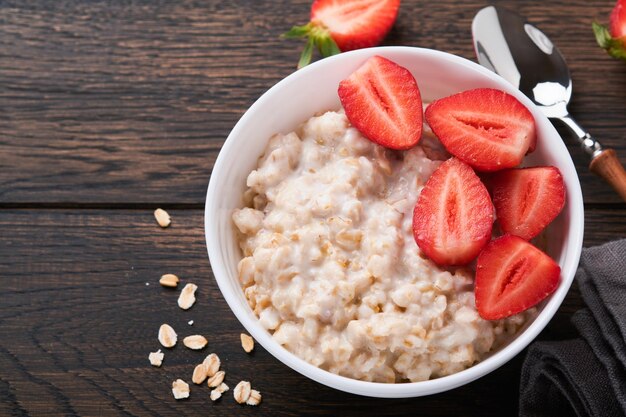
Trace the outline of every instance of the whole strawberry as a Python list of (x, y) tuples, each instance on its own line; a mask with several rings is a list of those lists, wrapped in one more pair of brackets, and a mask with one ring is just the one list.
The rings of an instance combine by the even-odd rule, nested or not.
[(593, 28), (598, 44), (608, 52), (613, 57), (626, 60), (626, 0), (618, 0), (610, 16), (610, 26), (608, 29), (604, 26), (593, 22)]
[(382, 41), (395, 22), (400, 4), (400, 0), (315, 0), (312, 5), (310, 22), (302, 26), (295, 26), (282, 36), (289, 38), (307, 38), (307, 42), (299, 60), (298, 68), (308, 65), (311, 61), (313, 50), (316, 46), (323, 57), (334, 55), (345, 51), (376, 46)]

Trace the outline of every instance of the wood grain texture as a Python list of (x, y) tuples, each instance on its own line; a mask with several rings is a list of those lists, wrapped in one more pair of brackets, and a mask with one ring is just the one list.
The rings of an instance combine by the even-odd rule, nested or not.
[[(202, 204), (212, 165), (223, 142), (240, 116), (262, 92), (293, 71), (302, 43), (279, 39), (279, 35), (293, 24), (306, 22), (310, 0), (165, 1), (79, 0), (37, 1), (5, 0), (0, 1), (0, 168), (0, 203), (97, 203), (153, 203)], [(602, 0), (546, 1), (538, 0), (493, 2), (520, 11), (549, 34), (568, 59), (574, 81), (574, 95), (571, 109), (577, 120), (606, 145), (617, 150), (622, 162), (626, 162), (626, 144), (622, 141), (626, 108), (626, 65), (608, 57), (596, 44), (590, 26), (592, 19), (606, 20), (613, 2)], [(484, 1), (449, 1), (403, 0), (397, 24), (385, 42), (389, 45), (406, 45), (442, 49), (474, 60), (469, 23)], [(572, 141), (567, 141), (582, 180), (586, 203), (619, 203), (609, 186), (588, 172), (588, 160)]]
[[(305, 23), (311, 0), (55, 0), (0, 0), (0, 335), (0, 416), (183, 416), (187, 415), (236, 416), (369, 416), (415, 415), (504, 416), (516, 414), (522, 354), (483, 379), (449, 392), (418, 399), (384, 400), (359, 397), (321, 386), (285, 367), (258, 345), (253, 355), (245, 355), (239, 344), (240, 325), (218, 292), (206, 254), (201, 210), (212, 166), (223, 142), (240, 116), (262, 93), (294, 70), (302, 44), (277, 38), (293, 24)], [(568, 59), (575, 85), (571, 110), (579, 122), (625, 161), (626, 64), (610, 59), (595, 43), (590, 26), (592, 20), (606, 21), (613, 2), (606, 0), (492, 1), (521, 12), (551, 37)], [(469, 22), (485, 1), (403, 0), (398, 22), (384, 43), (442, 49), (473, 60)], [(593, 245), (626, 236), (625, 207), (609, 186), (587, 171), (589, 162), (573, 141), (566, 141), (581, 179), (586, 206), (585, 245)], [(208, 388), (193, 386), (190, 400), (176, 402), (169, 391), (172, 380), (180, 377), (190, 382), (193, 366), (213, 350), (221, 356), (231, 390), (240, 379), (249, 379), (265, 398), (258, 409), (236, 405), (230, 391), (216, 404), (208, 399)], [(167, 351), (162, 369), (151, 368), (146, 355), (160, 347), (156, 338), (159, 324), (170, 323), (181, 337), (197, 332), (209, 338), (209, 348), (197, 353), (179, 346)], [(540, 338), (559, 340), (575, 336), (568, 320), (583, 304), (575, 284), (557, 313)], [(187, 312), (176, 307), (177, 291), (159, 287), (158, 278), (168, 271), (199, 285), (197, 304)], [(151, 211), (159, 205), (168, 208), (174, 220), (166, 231), (156, 225)], [(557, 127), (567, 140), (567, 130)]]
[[(238, 338), (242, 328), (224, 301), (213, 279), (206, 253), (201, 210), (172, 211), (172, 226), (164, 230), (157, 226), (150, 210), (0, 210), (0, 227), (3, 232), (0, 242), (0, 334), (0, 415), (29, 416), (43, 415), (158, 416), (213, 415), (288, 416), (315, 415), (376, 416), (409, 415), (420, 409), (420, 415), (502, 416), (515, 414), (522, 355), (488, 376), (459, 389), (425, 398), (394, 400), (362, 398), (318, 385), (284, 366), (258, 345), (252, 355), (244, 354)], [(226, 381), (231, 388), (241, 379), (249, 379), (265, 396), (259, 409), (236, 405), (230, 392), (216, 404), (209, 400), (207, 386), (192, 386), (191, 399), (177, 402), (171, 396), (170, 385), (176, 377), (190, 381), (193, 367), (210, 352), (218, 352), (227, 374)], [(203, 334), (209, 339), (209, 347), (198, 353), (179, 346), (165, 352), (164, 365), (159, 369), (149, 366), (148, 352), (158, 350), (157, 329), (164, 322), (171, 324), (181, 337), (192, 334)], [(606, 210), (587, 215), (585, 244), (589, 245), (626, 235), (626, 221), (620, 211)], [(542, 334), (541, 339), (560, 339), (574, 336), (569, 321), (572, 313), (582, 307), (580, 295), (574, 286), (555, 317)], [(183, 283), (192, 282), (199, 286), (197, 303), (187, 312), (176, 306), (178, 291), (161, 287), (158, 283), (160, 275), (167, 272), (178, 274)]]

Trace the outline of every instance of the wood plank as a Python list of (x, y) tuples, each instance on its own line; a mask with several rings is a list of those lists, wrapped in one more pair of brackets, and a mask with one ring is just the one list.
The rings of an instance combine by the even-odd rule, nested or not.
[[(478, 381), (452, 391), (424, 398), (397, 400), (378, 400), (345, 394), (310, 381), (280, 363), (259, 346), (250, 357), (240, 349), (238, 338), (242, 328), (226, 304), (213, 280), (204, 243), (202, 212), (198, 210), (172, 210), (172, 227), (164, 230), (157, 227), (150, 210), (2, 210), (0, 214), (0, 227), (3, 231), (0, 246), (0, 327), (2, 335), (0, 346), (0, 415), (151, 415), (158, 416), (213, 415), (295, 416), (310, 415), (380, 416), (413, 414), (416, 410), (425, 415), (458, 415), (460, 404), (466, 416), (498, 416), (514, 414), (517, 406), (518, 381), (523, 355)], [(193, 387), (190, 400), (176, 402), (170, 394), (170, 382), (178, 377), (190, 380), (193, 367), (209, 352), (219, 352), (231, 389), (240, 379), (249, 379), (265, 396), (259, 410), (237, 405), (229, 393), (219, 403), (210, 403), (207, 387)], [(147, 359), (148, 352), (158, 349), (157, 330), (162, 322), (170, 323), (181, 336), (197, 333), (209, 337), (209, 348), (199, 353), (178, 346), (166, 352), (162, 369), (151, 368)], [(626, 235), (626, 220), (619, 210), (596, 210), (587, 213), (586, 244), (595, 244)], [(542, 334), (541, 339), (558, 339), (574, 335), (568, 322), (572, 312), (582, 307), (581, 297), (574, 287), (555, 317)], [(199, 287), (197, 304), (188, 311), (182, 311), (176, 306), (177, 292), (158, 286), (158, 277), (165, 272), (177, 273), (184, 282), (195, 282)]]
[[(147, 203), (202, 204), (214, 159), (230, 130), (249, 105), (276, 82), (293, 71), (302, 44), (279, 39), (279, 35), (295, 23), (306, 22), (310, 0), (210, 1), (100, 1), (60, 0), (56, 2), (7, 0), (0, 2), (0, 168), (0, 203), (13, 204), (40, 203)], [(595, 43), (590, 27), (592, 20), (606, 21), (612, 3), (598, 0), (550, 1), (534, 0), (496, 2), (522, 12), (543, 29), (563, 51), (571, 66), (574, 83), (572, 111), (583, 125), (606, 144), (615, 148), (626, 163), (626, 144), (622, 141), (626, 108), (626, 79), (623, 63), (610, 59)], [(443, 0), (427, 4), (416, 0), (403, 1), (397, 24), (385, 43), (436, 48), (473, 59), (470, 29), (471, 18), (484, 2)], [(619, 203), (610, 188), (588, 173), (586, 157), (573, 144), (569, 145), (582, 181), (585, 200), (589, 203)]]

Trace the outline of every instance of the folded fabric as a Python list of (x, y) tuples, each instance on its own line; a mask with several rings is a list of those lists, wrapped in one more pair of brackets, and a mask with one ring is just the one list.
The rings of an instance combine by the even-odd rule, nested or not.
[(621, 363), (622, 368), (626, 370), (626, 238), (600, 246), (584, 250), (581, 257), (581, 266), (577, 274), (579, 288), (585, 302), (599, 326), (600, 331), (609, 346), (613, 349), (613, 353)]
[(560, 342), (538, 342), (532, 345), (528, 352), (523, 366), (520, 387), (520, 416), (604, 416), (608, 417), (621, 416), (614, 394), (607, 384), (605, 371), (601, 369), (602, 365), (597, 359), (585, 341), (578, 339)]
[(626, 416), (626, 238), (600, 246), (582, 250), (581, 262), (576, 277), (580, 291), (587, 307), (574, 314), (572, 321), (582, 338), (573, 340), (553, 342), (536, 342), (530, 347), (522, 369), (520, 389), (520, 416)]
[(605, 338), (601, 331), (598, 323), (587, 309), (583, 309), (575, 314), (572, 320), (583, 338), (589, 346), (591, 350), (602, 365), (601, 369), (604, 375), (607, 380), (603, 381), (603, 385), (609, 384), (612, 388), (610, 392), (615, 395), (615, 399), (619, 402), (622, 409), (626, 411), (626, 369), (617, 359), (615, 350), (607, 343)]

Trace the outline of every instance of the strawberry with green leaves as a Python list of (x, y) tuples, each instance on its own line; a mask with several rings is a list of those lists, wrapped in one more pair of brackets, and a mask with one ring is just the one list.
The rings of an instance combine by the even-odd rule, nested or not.
[(594, 22), (592, 25), (598, 44), (608, 52), (613, 57), (626, 60), (626, 0), (618, 0), (610, 16), (610, 24), (608, 29), (604, 26)]
[(325, 57), (351, 50), (376, 46), (383, 40), (395, 22), (400, 4), (400, 0), (315, 0), (312, 5), (310, 22), (302, 26), (295, 26), (282, 36), (289, 38), (307, 38), (307, 42), (299, 61), (298, 68), (308, 65), (311, 60), (313, 51), (316, 46), (321, 55)]

